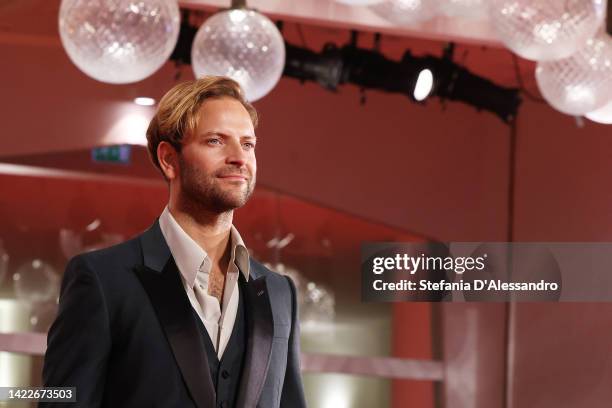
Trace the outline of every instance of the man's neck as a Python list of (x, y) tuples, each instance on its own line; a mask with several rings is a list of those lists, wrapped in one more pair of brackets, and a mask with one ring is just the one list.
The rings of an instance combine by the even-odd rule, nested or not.
[(176, 204), (169, 204), (169, 211), (177, 222), (183, 229), (200, 247), (204, 249), (214, 264), (223, 264), (225, 259), (229, 260), (229, 249), (230, 234), (233, 217), (233, 211), (221, 213), (213, 213), (205, 211), (189, 211)]

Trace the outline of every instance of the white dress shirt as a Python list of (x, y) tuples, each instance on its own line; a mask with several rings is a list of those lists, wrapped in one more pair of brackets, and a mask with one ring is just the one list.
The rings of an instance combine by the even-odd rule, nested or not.
[[(207, 331), (219, 358), (221, 358), (231, 335), (236, 317), (239, 300), (238, 278), (241, 271), (248, 282), (249, 275), (249, 254), (236, 228), (232, 224), (230, 234), (231, 256), (225, 279), (222, 305), (217, 298), (208, 294), (208, 282), (212, 266), (212, 262), (206, 251), (193, 240), (176, 221), (166, 206), (159, 219), (160, 228), (180, 272), (182, 281), (191, 304), (199, 316)], [(193, 290), (196, 283), (200, 288)]]

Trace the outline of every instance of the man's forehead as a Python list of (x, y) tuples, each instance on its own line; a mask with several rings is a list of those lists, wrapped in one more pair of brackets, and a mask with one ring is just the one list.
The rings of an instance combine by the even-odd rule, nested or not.
[(226, 96), (220, 97), (214, 97), (206, 99), (200, 104), (199, 110), (221, 110), (230, 109), (238, 111), (242, 111), (246, 114), (249, 115), (247, 110), (242, 103), (238, 100), (234, 98)]
[(199, 134), (215, 131), (223, 133), (232, 134), (236, 133), (247, 136), (254, 136), (254, 129), (251, 117), (246, 109), (240, 102), (231, 98), (216, 98), (204, 102), (200, 108), (197, 120), (198, 124), (197, 129)]

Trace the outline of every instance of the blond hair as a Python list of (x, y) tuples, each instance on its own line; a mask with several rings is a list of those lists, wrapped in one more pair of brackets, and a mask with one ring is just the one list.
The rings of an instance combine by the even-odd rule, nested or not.
[(198, 124), (198, 111), (203, 102), (208, 99), (227, 97), (234, 98), (242, 104), (250, 115), (254, 128), (258, 122), (258, 115), (255, 109), (245, 98), (243, 92), (238, 83), (230, 78), (221, 76), (205, 76), (199, 79), (181, 83), (175, 86), (166, 93), (160, 101), (156, 114), (151, 120), (146, 133), (150, 158), (156, 167), (162, 171), (157, 157), (157, 148), (162, 141), (169, 142), (179, 153), (181, 149), (181, 143), (185, 135), (194, 131)]

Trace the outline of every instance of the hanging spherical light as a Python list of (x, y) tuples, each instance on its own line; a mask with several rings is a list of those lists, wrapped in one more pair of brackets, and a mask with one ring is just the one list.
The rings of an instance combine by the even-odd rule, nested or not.
[(31, 331), (42, 333), (46, 333), (57, 315), (58, 307), (55, 299), (51, 299), (48, 301), (31, 303), (30, 316)]
[(602, 107), (594, 111), (590, 112), (584, 115), (591, 121), (603, 124), (612, 124), (612, 100)]
[(440, 3), (440, 9), (442, 13), (450, 17), (462, 17), (478, 19), (484, 19), (488, 16), (487, 11), (487, 7), (484, 0), (442, 0)]
[(378, 15), (391, 22), (397, 25), (403, 26), (416, 24), (430, 19), (436, 15), (439, 11), (439, 5), (438, 0), (385, 0), (384, 2), (370, 6), (371, 10)]
[(305, 290), (304, 303), (301, 310), (301, 320), (304, 324), (313, 323), (328, 323), (333, 322), (335, 315), (335, 297), (333, 291), (324, 285), (310, 281), (306, 285)]
[(74, 64), (87, 75), (101, 82), (119, 84), (139, 81), (151, 75), (167, 61), (177, 42), (180, 24), (180, 15), (177, 0), (62, 0), (59, 15), (59, 27), (60, 37), (65, 50)]
[(489, 5), (489, 16), (491, 24), (497, 33), (500, 40), (515, 53), (524, 58), (538, 61), (559, 59), (567, 57), (574, 53), (586, 40), (594, 35), (604, 16), (604, 0), (490, 0)]
[(536, 69), (536, 80), (543, 97), (556, 109), (569, 115), (582, 115), (603, 107), (612, 97), (612, 38), (602, 30), (598, 35), (586, 41), (580, 49), (570, 57), (553, 61), (538, 62)]
[(265, 16), (252, 10), (237, 8), (215, 14), (205, 21), (196, 34), (192, 47), (192, 64), (196, 78), (205, 75), (218, 75), (227, 76), (237, 81), (243, 89), (248, 100), (253, 101), (260, 99), (272, 90), (281, 78), (285, 62), (285, 47), (283, 37), (273, 22)]
[(59, 292), (60, 277), (52, 266), (45, 262), (39, 259), (34, 259), (21, 265), (13, 275), (13, 280), (16, 297), (21, 300), (27, 302), (44, 302), (55, 298)]

